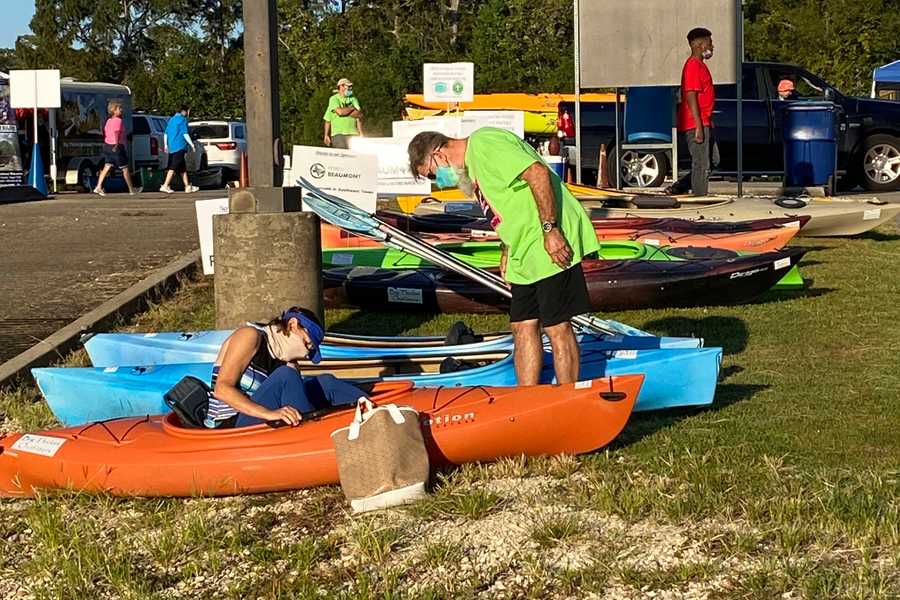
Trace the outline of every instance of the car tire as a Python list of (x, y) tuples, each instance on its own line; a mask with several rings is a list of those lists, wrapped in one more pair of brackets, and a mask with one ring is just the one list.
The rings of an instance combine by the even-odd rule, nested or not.
[(857, 170), (859, 180), (866, 190), (880, 192), (900, 189), (900, 139), (894, 136), (886, 134), (876, 134), (865, 139), (862, 150), (856, 158)]
[[(622, 167), (621, 187), (648, 188), (658, 187), (662, 185), (669, 170), (669, 158), (665, 151), (655, 151), (651, 152), (631, 150), (623, 150), (621, 159)], [(612, 144), (607, 151), (607, 172), (610, 186), (616, 186), (616, 147)]]
[(100, 169), (85, 161), (79, 166), (78, 179), (78, 186), (84, 193), (91, 193), (93, 190), (93, 184), (96, 180)]

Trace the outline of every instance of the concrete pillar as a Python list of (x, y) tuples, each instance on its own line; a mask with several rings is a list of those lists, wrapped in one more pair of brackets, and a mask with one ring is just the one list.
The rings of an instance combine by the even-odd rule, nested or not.
[(267, 320), (293, 305), (303, 306), (317, 313), (324, 323), (321, 270), (322, 264), (320, 227), (317, 215), (303, 212), (261, 213), (248, 212), (214, 216), (215, 290), (216, 328), (231, 329), (248, 321)]
[(247, 321), (266, 320), (293, 305), (303, 306), (318, 314), (324, 323), (321, 269), (321, 241), (319, 220), (315, 214), (300, 212), (300, 189), (280, 187), (282, 182), (277, 39), (277, 8), (275, 0), (243, 0), (246, 109), (249, 178), (252, 187), (229, 190), (229, 214), (214, 216), (215, 288), (216, 323), (218, 328), (233, 328)]

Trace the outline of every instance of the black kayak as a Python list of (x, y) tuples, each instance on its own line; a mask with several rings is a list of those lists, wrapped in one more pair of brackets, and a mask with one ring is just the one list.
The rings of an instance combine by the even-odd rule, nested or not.
[[(807, 250), (800, 248), (787, 248), (779, 251), (740, 256), (713, 249), (694, 249), (686, 261), (606, 260), (585, 260), (582, 264), (594, 311), (604, 311), (659, 307), (720, 305), (746, 302), (770, 289), (802, 258)], [(410, 310), (452, 313), (487, 313), (506, 312), (510, 302), (498, 294), (459, 275), (436, 268), (396, 269), (373, 267), (335, 267), (323, 271), (326, 305), (332, 308), (343, 307)]]

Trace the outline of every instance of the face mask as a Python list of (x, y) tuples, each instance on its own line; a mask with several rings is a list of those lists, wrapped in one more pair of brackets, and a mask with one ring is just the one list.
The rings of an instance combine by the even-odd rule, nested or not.
[(459, 181), (459, 175), (453, 167), (449, 166), (439, 166), (436, 172), (435, 182), (439, 189), (456, 187)]
[(349, 98), (352, 97), (353, 97), (353, 91), (352, 89), (348, 89), (345, 93), (345, 97)]
[(265, 327), (267, 347), (271, 355), (278, 360), (285, 362), (292, 362), (308, 358), (309, 350), (301, 335), (289, 335), (285, 332), (278, 331), (276, 325), (270, 325)]
[(712, 58), (714, 53), (712, 49), (708, 49), (702, 53), (704, 60), (708, 60)]

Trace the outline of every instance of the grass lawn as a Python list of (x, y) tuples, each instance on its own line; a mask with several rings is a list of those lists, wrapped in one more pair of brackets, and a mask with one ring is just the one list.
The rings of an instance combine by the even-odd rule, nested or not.
[[(128, 500), (68, 494), (0, 503), (0, 597), (78, 598), (296, 598), (316, 596), (358, 598), (578, 597), (641, 598), (900, 598), (900, 322), (899, 229), (890, 224), (858, 239), (808, 239), (797, 242), (811, 249), (800, 268), (813, 285), (802, 293), (771, 294), (746, 306), (624, 312), (607, 316), (664, 335), (696, 335), (725, 348), (722, 379), (712, 408), (637, 415), (611, 447), (588, 456), (504, 461), (489, 465), (472, 465), (436, 476), (433, 496), (412, 506), (361, 517), (349, 516), (339, 487), (223, 499)], [(441, 334), (459, 317), (481, 330), (506, 329), (505, 317), (429, 316), (329, 311), (329, 328), (352, 333)], [(175, 297), (123, 327), (139, 330), (211, 328), (214, 319), (210, 281), (189, 282)], [(0, 393), (1, 429), (45, 427), (54, 421), (32, 387)], [(69, 364), (84, 362), (83, 352), (74, 354)]]

